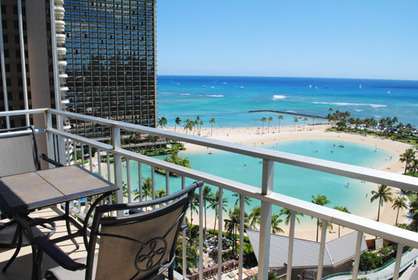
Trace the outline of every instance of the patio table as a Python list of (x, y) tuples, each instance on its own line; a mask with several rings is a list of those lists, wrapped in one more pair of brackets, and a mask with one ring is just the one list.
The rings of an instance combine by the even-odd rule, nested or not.
[[(83, 234), (87, 227), (89, 218), (95, 206), (105, 197), (118, 189), (116, 186), (79, 166), (69, 166), (37, 171), (15, 175), (2, 177), (0, 179), (0, 209), (10, 217), (28, 217), (29, 213), (37, 209), (48, 207), (59, 204), (65, 203), (65, 214), (47, 220), (49, 223), (65, 219), (68, 235), (57, 238), (52, 241), (59, 242), (66, 240), (71, 239), (78, 249), (78, 245), (75, 241), (74, 238)], [(96, 196), (97, 195), (101, 196), (93, 202), (85, 217), (83, 227), (69, 215), (69, 202), (75, 200), (86, 197)], [(16, 250), (12, 257), (3, 269), (4, 272), (18, 255), (21, 245), (22, 233), (20, 230), (17, 234), (21, 237), (17, 239)], [(71, 233), (70, 223), (78, 229), (75, 233)], [(87, 243), (86, 238), (83, 243)]]

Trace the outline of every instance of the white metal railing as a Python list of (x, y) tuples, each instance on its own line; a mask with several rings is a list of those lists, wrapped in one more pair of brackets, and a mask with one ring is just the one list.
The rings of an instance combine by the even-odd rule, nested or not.
[[(48, 139), (48, 153), (67, 164), (81, 160), (83, 166), (93, 171), (93, 163), (92, 148), (96, 149), (98, 173), (102, 175), (102, 156), (106, 155), (107, 178), (120, 187), (117, 196), (117, 201), (123, 201), (123, 175), (126, 171), (128, 198), (129, 202), (133, 201), (132, 192), (132, 178), (128, 171), (133, 161), (138, 163), (138, 183), (143, 179), (140, 166), (149, 166), (151, 171), (152, 191), (151, 198), (155, 198), (155, 169), (160, 169), (177, 174), (181, 177), (181, 188), (185, 187), (186, 179), (200, 180), (219, 189), (219, 196), (222, 201), (223, 189), (239, 194), (240, 200), (240, 217), (239, 238), (242, 245), (244, 233), (244, 203), (246, 196), (261, 202), (261, 215), (258, 266), (258, 279), (267, 279), (269, 268), (270, 231), (273, 205), (291, 210), (289, 233), (289, 246), (286, 278), (291, 280), (296, 212), (317, 218), (323, 224), (318, 258), (317, 279), (322, 279), (327, 224), (336, 224), (358, 231), (352, 277), (357, 280), (360, 260), (361, 241), (364, 234), (374, 235), (398, 244), (393, 275), (393, 279), (398, 279), (402, 250), (406, 246), (418, 249), (418, 234), (413, 232), (365, 218), (307, 202), (272, 191), (274, 176), (274, 163), (278, 162), (376, 183), (389, 185), (400, 189), (418, 192), (418, 178), (362, 167), (259, 148), (254, 148), (222, 141), (203, 138), (117, 121), (50, 109), (35, 109), (18, 111), (0, 112), (0, 117), (4, 117), (29, 114), (45, 114), (45, 123)], [(175, 140), (263, 159), (261, 186), (254, 186), (173, 164), (168, 162), (127, 150), (121, 147), (121, 131), (149, 134)], [(111, 128), (111, 145), (66, 132), (54, 127), (52, 120), (60, 117), (97, 124)], [(199, 253), (198, 270), (199, 279), (203, 279), (203, 249), (204, 245), (203, 216), (204, 197), (201, 189), (199, 197), (199, 236), (198, 241)], [(72, 159), (59, 154), (61, 149), (54, 149), (54, 141), (71, 143), (73, 155)], [(239, 256), (239, 279), (243, 279), (243, 251), (240, 245)], [(222, 223), (220, 221), (218, 231), (218, 252), (222, 252)], [(221, 279), (222, 271), (223, 253), (219, 253), (217, 279)], [(186, 276), (186, 244), (183, 238), (183, 276)], [(222, 221), (222, 204), (221, 202), (218, 210), (218, 220)], [(170, 179), (166, 179), (166, 191), (170, 192)], [(85, 157), (85, 147), (87, 147), (89, 156)], [(139, 199), (143, 199), (145, 194), (139, 193)], [(112, 158), (113, 164), (109, 163)]]

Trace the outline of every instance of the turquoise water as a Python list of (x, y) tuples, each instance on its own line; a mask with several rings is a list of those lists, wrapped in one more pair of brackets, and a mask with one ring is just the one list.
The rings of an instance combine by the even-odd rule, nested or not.
[[(248, 113), (249, 110), (260, 109), (271, 109), (326, 116), (330, 107), (336, 110), (349, 111), (356, 117), (372, 117), (379, 118), (389, 116), (396, 116), (402, 121), (418, 125), (418, 81), (368, 80), (344, 79), (290, 78), (244, 77), (204, 77), (182, 76), (158, 76), (158, 115), (167, 117), (170, 125), (174, 125), (174, 119), (179, 115), (183, 120), (200, 115), (205, 121), (214, 116), (218, 126), (228, 127), (261, 125), (258, 120), (264, 116), (269, 116), (265, 113)], [(283, 124), (293, 123), (293, 117), (287, 117), (283, 120)]]
[[(174, 119), (178, 116), (183, 120), (200, 116), (207, 123), (208, 119), (214, 117), (217, 127), (229, 127), (260, 126), (259, 118), (270, 115), (263, 113), (248, 113), (249, 110), (262, 109), (269, 109), (327, 116), (329, 108), (344, 111), (350, 111), (354, 117), (370, 117), (379, 118), (389, 116), (397, 116), (401, 121), (418, 125), (418, 81), (357, 80), (301, 78), (222, 77), (159, 76), (158, 81), (158, 115), (167, 117), (170, 126), (174, 126)], [(360, 181), (282, 164), (276, 164), (274, 190), (283, 194), (309, 201), (313, 195), (325, 194), (331, 202), (328, 206), (345, 206), (353, 213), (363, 215), (378, 206), (370, 204), (370, 192), (375, 186)], [(377, 167), (393, 156), (373, 147), (340, 141), (322, 141), (324, 140), (283, 142), (266, 148), (370, 167)], [(211, 153), (182, 153), (191, 160), (192, 168), (256, 186), (260, 186), (261, 176), (261, 160), (219, 151)], [(172, 192), (180, 188), (180, 178), (172, 178), (170, 182)], [(165, 189), (165, 177), (156, 175), (157, 188)], [(235, 199), (230, 192), (225, 192), (229, 206), (233, 206)], [(133, 176), (133, 185), (137, 184), (137, 168), (134, 164), (131, 171)], [(290, 116), (281, 121), (283, 125), (293, 124), (294, 118)], [(144, 177), (150, 176), (150, 169), (143, 166)], [(257, 206), (257, 202), (252, 202), (251, 207)]]
[[(275, 164), (275, 170), (274, 191), (308, 201), (316, 194), (325, 194), (331, 202), (328, 206), (346, 206), (352, 213), (361, 214), (366, 210), (370, 210), (371, 206), (368, 195), (374, 186), (360, 181), (283, 164)], [(302, 141), (282, 142), (267, 148), (346, 163), (370, 167), (376, 167), (388, 160), (391, 155), (382, 150), (369, 146), (355, 144), (343, 141)], [(196, 153), (183, 152), (182, 155), (190, 159), (192, 168), (259, 187), (261, 180), (261, 160), (231, 153), (211, 150), (211, 155), (206, 152)], [(165, 189), (165, 176), (156, 175), (156, 189)], [(180, 189), (180, 178), (171, 178), (170, 183), (170, 190), (175, 191)], [(131, 170), (133, 187), (137, 185), (137, 166), (132, 163)], [(229, 192), (224, 192), (230, 207), (234, 205), (236, 198)], [(142, 167), (143, 178), (150, 177), (150, 167)], [(257, 206), (257, 202), (253, 200), (249, 208)]]

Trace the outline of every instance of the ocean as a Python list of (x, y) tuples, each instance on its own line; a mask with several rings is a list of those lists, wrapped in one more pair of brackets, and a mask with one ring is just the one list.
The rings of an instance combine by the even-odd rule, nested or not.
[[(261, 117), (269, 117), (268, 113), (248, 113), (249, 110), (276, 110), (326, 116), (330, 107), (336, 110), (351, 112), (354, 117), (370, 117), (379, 118), (389, 116), (396, 116), (403, 122), (418, 126), (418, 81), (373, 80), (351, 79), (295, 78), (245, 77), (212, 77), (190, 76), (158, 76), (157, 116), (166, 116), (170, 125), (174, 125), (174, 119), (178, 116), (183, 119), (194, 118), (199, 115), (206, 123), (210, 118), (215, 117), (217, 127), (259, 126)], [(294, 116), (286, 116), (282, 124), (293, 124)]]
[[(207, 127), (209, 118), (215, 118), (217, 127), (231, 127), (260, 126), (260, 118), (270, 114), (264, 113), (249, 113), (248, 110), (276, 110), (326, 116), (330, 107), (335, 110), (350, 111), (354, 117), (375, 117), (396, 116), (403, 122), (418, 125), (418, 81), (349, 80), (345, 79), (282, 78), (242, 77), (208, 77), (158, 76), (158, 117), (165, 116), (169, 122), (168, 126), (174, 126), (174, 120), (178, 116), (183, 120), (200, 116)], [(377, 202), (370, 203), (370, 192), (376, 185), (343, 177), (282, 164), (275, 164), (275, 174), (274, 191), (308, 201), (316, 194), (325, 194), (330, 201), (329, 207), (345, 206), (354, 214), (374, 216), (377, 209)], [(337, 141), (323, 140), (311, 140), (284, 142), (264, 147), (271, 149), (369, 167), (378, 167), (395, 156), (377, 147), (346, 142), (342, 139)], [(194, 153), (186, 151), (180, 154), (190, 160), (192, 168), (256, 186), (260, 186), (261, 176), (261, 160), (240, 155), (218, 151)], [(131, 182), (135, 189), (138, 185), (137, 165), (131, 164)], [(171, 192), (180, 189), (181, 182), (180, 178), (170, 178)], [(157, 189), (165, 189), (165, 176), (155, 175)], [(234, 206), (236, 198), (227, 190), (225, 194), (230, 208)], [(149, 166), (142, 166), (142, 178), (151, 177)], [(283, 125), (294, 124), (294, 116), (288, 116), (282, 121)], [(254, 200), (247, 210), (259, 204)], [(309, 217), (305, 221), (309, 223)]]

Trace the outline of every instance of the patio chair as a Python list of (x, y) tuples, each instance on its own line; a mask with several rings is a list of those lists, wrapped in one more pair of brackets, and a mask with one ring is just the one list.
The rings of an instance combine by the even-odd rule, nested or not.
[[(38, 170), (40, 166), (37, 151), (37, 147), (35, 139), (34, 130), (32, 127), (21, 127), (23, 128), (18, 128), (3, 130), (0, 131), (0, 153), (1, 157), (0, 164), (0, 177), (14, 175)], [(0, 248), (12, 248), (16, 246), (17, 238), (16, 223), (13, 221), (0, 223)], [(5, 219), (4, 214), (2, 214), (0, 218)], [(27, 243), (25, 239), (23, 242)]]
[[(87, 259), (74, 261), (70, 258), (55, 244), (49, 241), (47, 237), (41, 237), (35, 238), (33, 243), (38, 248), (37, 256), (42, 258), (42, 251), (50, 257), (61, 266), (46, 271), (45, 279), (74, 280), (88, 280), (119, 279), (123, 280), (134, 279), (160, 279), (166, 272), (169, 279), (173, 279), (173, 267), (175, 251), (175, 246), (178, 234), (182, 227), (184, 216), (194, 194), (195, 189), (202, 186), (202, 183), (196, 183), (180, 192), (157, 200), (146, 202), (127, 204), (104, 205), (96, 207), (87, 250)], [(121, 211), (126, 214), (114, 218), (107, 215)], [(97, 250), (97, 240), (99, 246)]]
[[(36, 140), (35, 137), (35, 129), (31, 126), (27, 127), (24, 127), (0, 130), (0, 177), (15, 175), (35, 171), (40, 169), (40, 164)], [(4, 213), (0, 213), (1, 220), (6, 222), (0, 222), (0, 248), (16, 248), (14, 253), (2, 270), (5, 272), (12, 262), (13, 262), (20, 250), (21, 246), (28, 244), (28, 240), (22, 235), (20, 226), (13, 220), (4, 221), (8, 218)], [(55, 228), (53, 224), (46, 221), (40, 220), (39, 225), (50, 230), (50, 234), (54, 233)], [(30, 187), (30, 182), (28, 182), (28, 187)]]

